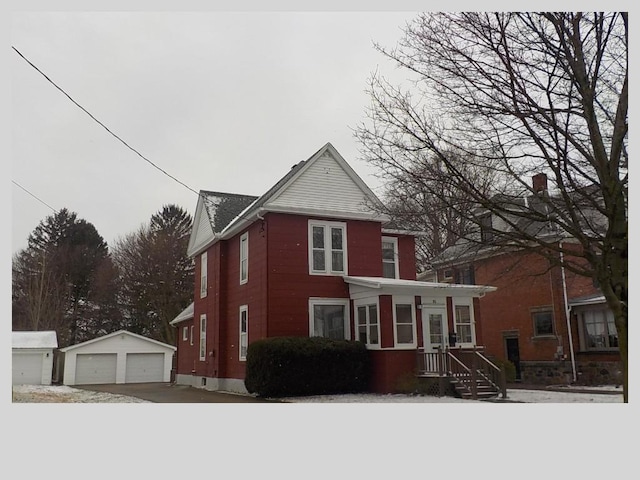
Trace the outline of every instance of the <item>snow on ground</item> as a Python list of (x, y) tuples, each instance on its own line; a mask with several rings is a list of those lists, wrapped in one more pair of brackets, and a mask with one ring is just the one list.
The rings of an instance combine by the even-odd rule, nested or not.
[[(14, 403), (150, 403), (146, 401), (132, 397), (77, 389), (67, 386), (14, 385), (12, 389), (12, 398)], [(509, 389), (507, 393), (507, 401), (526, 403), (623, 403), (622, 389), (618, 387), (592, 387), (588, 388), (594, 393), (580, 393), (576, 391), (580, 387), (567, 387), (562, 391), (514, 389)], [(334, 395), (299, 397), (290, 397), (282, 400), (292, 403), (477, 403), (483, 403), (482, 401), (464, 400), (459, 398), (390, 394), (386, 395), (378, 394), (347, 394), (343, 395)]]

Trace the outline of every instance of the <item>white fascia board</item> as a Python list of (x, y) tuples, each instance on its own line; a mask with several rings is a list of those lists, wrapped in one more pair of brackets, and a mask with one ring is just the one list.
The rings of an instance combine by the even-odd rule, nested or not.
[(344, 281), (349, 284), (350, 291), (355, 295), (360, 296), (368, 292), (377, 295), (396, 295), (400, 294), (421, 296), (428, 295), (435, 296), (439, 295), (443, 296), (460, 297), (480, 297), (489, 292), (497, 290), (497, 287), (490, 286), (453, 284), (415, 281), (411, 280), (406, 280), (388, 279), (380, 277), (359, 277), (343, 276)]
[(220, 234), (215, 234), (204, 242), (187, 250), (187, 257), (193, 258), (200, 254), (206, 250), (220, 239)]
[(390, 220), (387, 215), (379, 214), (371, 211), (367, 212), (348, 212), (333, 210), (321, 210), (301, 207), (293, 208), (278, 207), (266, 205), (262, 210), (264, 212), (283, 213), (319, 217), (325, 217), (346, 219), (372, 221), (383, 223)]
[(391, 229), (383, 228), (382, 231), (383, 234), (394, 235), (404, 235), (417, 237), (426, 236), (429, 234), (427, 232), (419, 231), (404, 230), (396, 229)]

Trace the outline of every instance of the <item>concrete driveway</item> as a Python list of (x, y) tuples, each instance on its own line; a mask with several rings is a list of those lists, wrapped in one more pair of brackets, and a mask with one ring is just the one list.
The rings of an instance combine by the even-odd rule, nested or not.
[(90, 391), (101, 392), (134, 397), (156, 403), (282, 403), (277, 401), (261, 399), (248, 395), (233, 394), (210, 391), (189, 386), (164, 383), (139, 383), (135, 384), (115, 384), (93, 385), (74, 385), (73, 388), (82, 389)]

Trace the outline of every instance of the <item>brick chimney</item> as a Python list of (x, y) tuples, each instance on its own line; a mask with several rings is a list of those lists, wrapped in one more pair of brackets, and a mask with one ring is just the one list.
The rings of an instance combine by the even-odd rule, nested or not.
[(547, 175), (543, 173), (540, 173), (533, 176), (532, 179), (533, 189), (535, 193), (539, 193), (547, 190)]

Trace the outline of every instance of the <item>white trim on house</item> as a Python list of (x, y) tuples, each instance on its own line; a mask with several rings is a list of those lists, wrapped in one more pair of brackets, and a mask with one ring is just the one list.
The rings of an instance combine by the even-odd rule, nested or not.
[(248, 345), (248, 337), (249, 322), (248, 311), (248, 305), (244, 304), (239, 307), (239, 361), (246, 361), (246, 356)]
[[(377, 350), (381, 349), (381, 333), (380, 326), (381, 322), (380, 315), (379, 296), (374, 296), (372, 297), (359, 299), (354, 301), (353, 310), (354, 308), (354, 339), (361, 341), (360, 336), (360, 315), (359, 308), (364, 307), (365, 309), (365, 323), (361, 325), (366, 327), (366, 341), (364, 342), (367, 348), (373, 350)], [(377, 342), (371, 342), (371, 312), (370, 307), (376, 306), (376, 320)]]
[(206, 251), (201, 254), (200, 277), (200, 298), (204, 298), (207, 296), (208, 284), (208, 278), (207, 280), (208, 272), (208, 256)]
[[(308, 243), (309, 275), (337, 275), (342, 276), (348, 274), (347, 224), (345, 222), (325, 221), (312, 219), (308, 219)], [(342, 232), (341, 239), (342, 244), (340, 249), (333, 249), (332, 240), (332, 231), (339, 228)], [(313, 233), (314, 227), (323, 228), (323, 247), (316, 247), (314, 244), (314, 235)], [(314, 253), (317, 251), (322, 251), (324, 255), (324, 264), (322, 269), (316, 269), (314, 264), (315, 260)], [(342, 270), (333, 269), (333, 259), (332, 257), (334, 252), (340, 252), (342, 255)]]
[[(393, 253), (393, 258), (391, 262), (389, 259), (385, 259), (383, 254), (382, 260), (383, 266), (383, 277), (388, 278), (392, 278), (399, 279), (399, 259), (398, 242), (398, 238), (396, 237), (382, 236), (382, 244), (387, 243), (392, 245)], [(385, 263), (388, 264), (393, 264), (394, 268), (394, 277), (388, 277), (385, 275), (384, 268)], [(382, 250), (384, 251), (384, 247)]]
[(314, 306), (319, 305), (327, 305), (331, 306), (335, 305), (339, 305), (343, 307), (344, 317), (343, 316), (344, 325), (344, 339), (349, 340), (351, 339), (350, 324), (350, 312), (349, 299), (345, 298), (329, 298), (309, 297), (309, 336), (311, 337), (315, 336), (315, 325)]
[[(393, 295), (392, 300), (393, 326), (394, 340), (394, 349), (413, 349), (417, 348), (417, 323), (415, 303), (415, 297), (406, 295)], [(397, 310), (398, 306), (410, 306), (411, 324), (411, 334), (412, 342), (399, 342), (398, 327), (405, 327), (410, 324), (405, 322), (399, 323), (398, 321)]]
[(242, 285), (248, 283), (249, 253), (249, 232), (247, 231), (241, 235), (239, 242), (239, 276), (240, 274), (239, 283)]
[[(457, 337), (457, 345), (465, 347), (473, 347), (477, 342), (476, 331), (475, 316), (474, 312), (473, 299), (469, 297), (454, 297), (452, 300), (453, 326)], [(465, 306), (469, 308), (470, 322), (470, 330), (471, 342), (462, 342), (461, 334), (458, 331), (458, 327), (467, 324), (458, 323), (458, 319), (456, 309), (457, 306), (463, 307)]]
[(199, 338), (199, 361), (206, 361), (206, 336), (207, 316), (205, 313), (200, 315)]

